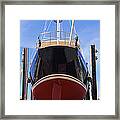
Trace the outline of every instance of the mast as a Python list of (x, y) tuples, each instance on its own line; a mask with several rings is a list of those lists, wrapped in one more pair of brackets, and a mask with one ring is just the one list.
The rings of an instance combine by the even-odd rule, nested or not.
[(60, 38), (60, 22), (61, 24), (62, 20), (54, 20), (54, 21), (56, 24), (56, 31), (57, 43), (58, 45)]
[(57, 20), (57, 45), (60, 39), (60, 22), (61, 21)]

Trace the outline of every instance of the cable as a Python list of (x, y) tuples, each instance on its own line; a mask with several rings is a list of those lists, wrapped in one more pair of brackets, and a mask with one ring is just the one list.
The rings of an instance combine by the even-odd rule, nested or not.
[(53, 20), (51, 20), (45, 31), (46, 32), (49, 28), (52, 21)]
[(43, 31), (47, 30), (46, 29), (47, 23), (46, 19), (45, 21)]
[[(51, 19), (50, 22), (47, 27), (47, 20), (45, 25), (46, 29), (45, 27), (43, 33), (47, 32), (47, 31), (49, 28), (52, 21)], [(43, 34), (42, 38), (43, 40), (43, 38), (45, 34)]]
[[(45, 19), (44, 27), (43, 28), (43, 32), (46, 30), (47, 25), (47, 21)], [(42, 40), (44, 36), (44, 35), (43, 33), (42, 35)]]
[(74, 28), (75, 34), (77, 34), (76, 29), (74, 24)]

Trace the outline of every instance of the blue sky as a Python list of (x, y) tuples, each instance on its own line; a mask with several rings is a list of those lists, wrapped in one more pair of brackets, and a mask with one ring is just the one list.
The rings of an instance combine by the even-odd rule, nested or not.
[[(75, 28), (74, 31), (75, 32), (77, 33), (80, 40), (80, 48), (81, 46), (83, 56), (85, 60), (88, 64), (88, 68), (90, 66), (90, 62), (89, 64), (90, 58), (90, 46), (91, 44), (95, 44), (96, 46), (96, 48), (99, 52), (97, 54), (98, 59), (96, 65), (96, 78), (98, 82), (99, 91), (98, 93), (100, 97), (100, 21), (98, 20), (75, 20), (74, 25)], [(20, 23), (20, 55), (22, 51), (22, 48), (26, 47), (27, 48), (31, 48), (29, 51), (29, 56), (31, 60), (34, 54), (35, 50), (36, 49), (31, 49), (34, 48), (35, 48), (37, 39), (40, 33), (43, 32), (46, 27), (44, 26), (48, 26), (48, 30), (46, 31), (55, 31), (56, 29), (55, 25), (56, 25), (54, 21), (49, 20), (48, 19), (46, 23), (45, 20), (21, 20)], [(63, 20), (61, 23), (61, 30), (68, 32), (70, 32), (71, 28), (70, 20)]]

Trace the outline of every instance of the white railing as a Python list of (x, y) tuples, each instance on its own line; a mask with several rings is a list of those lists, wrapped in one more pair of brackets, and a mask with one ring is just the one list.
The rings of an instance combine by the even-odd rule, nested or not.
[[(70, 33), (71, 32), (57, 31), (55, 32), (46, 32), (40, 33), (39, 38), (39, 39), (41, 42), (41, 47), (45, 47), (51, 45), (64, 45), (71, 46), (75, 46), (75, 34), (73, 34), (71, 38)], [(57, 35), (57, 34), (59, 33), (59, 39)], [(36, 46), (39, 47), (39, 45)]]
[[(51, 40), (59, 40), (57, 39), (62, 40), (70, 40), (70, 32), (60, 31), (55, 31), (57, 32), (54, 31), (52, 32), (46, 32), (40, 33), (39, 38), (41, 41), (44, 41), (48, 40), (46, 41)], [(72, 39), (74, 39), (75, 35), (74, 33), (72, 36)], [(58, 39), (57, 33), (61, 34), (60, 35)]]

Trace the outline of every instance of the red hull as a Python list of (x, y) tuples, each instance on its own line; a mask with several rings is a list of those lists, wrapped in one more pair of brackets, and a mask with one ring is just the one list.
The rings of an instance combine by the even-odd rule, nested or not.
[(40, 100), (80, 100), (84, 99), (84, 98), (86, 94), (86, 90), (87, 92), (85, 85), (77, 79), (71, 76), (62, 74), (58, 75), (60, 74), (56, 74), (54, 75), (50, 75), (46, 77), (45, 77), (40, 80), (34, 85), (32, 89), (33, 99)]

